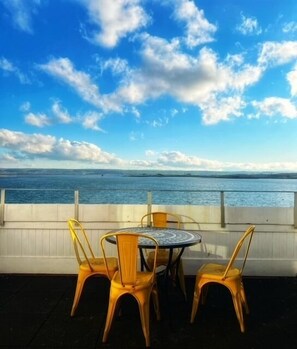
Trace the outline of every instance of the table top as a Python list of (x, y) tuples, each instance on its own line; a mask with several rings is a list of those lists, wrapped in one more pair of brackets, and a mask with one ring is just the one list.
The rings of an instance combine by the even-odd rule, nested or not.
[[(129, 227), (127, 228), (118, 229), (110, 231), (110, 233), (121, 232), (126, 232), (146, 234), (151, 236), (155, 238), (158, 242), (160, 248), (181, 248), (191, 246), (200, 243), (202, 239), (201, 235), (194, 231), (190, 231), (181, 229), (167, 228), (145, 227)], [(143, 248), (148, 248), (153, 247), (152, 242), (147, 239), (140, 239), (139, 246)], [(109, 242), (115, 243), (115, 239), (108, 239)]]

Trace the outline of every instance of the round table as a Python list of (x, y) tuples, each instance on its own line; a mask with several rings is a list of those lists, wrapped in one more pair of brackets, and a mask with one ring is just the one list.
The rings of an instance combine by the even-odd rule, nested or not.
[[(155, 238), (158, 243), (159, 249), (169, 249), (169, 254), (168, 263), (165, 270), (165, 277), (167, 280), (169, 272), (175, 264), (177, 269), (180, 262), (180, 260), (185, 248), (191, 246), (201, 243), (202, 239), (201, 235), (194, 231), (190, 231), (182, 229), (167, 228), (147, 227), (127, 227), (129, 228), (116, 229), (109, 232), (110, 233), (122, 232), (129, 233), (139, 233), (149, 235)], [(141, 239), (140, 237), (138, 245), (140, 250), (141, 261), (141, 265), (142, 269), (149, 269), (145, 258), (143, 253), (143, 249), (148, 249), (154, 247), (151, 241), (147, 239)], [(173, 260), (173, 249), (179, 249), (179, 251), (176, 258)], [(116, 242), (115, 237), (110, 237), (106, 240), (115, 244)]]
[[(198, 233), (191, 231), (180, 229), (168, 228), (146, 227), (130, 227), (126, 228), (118, 229), (110, 231), (110, 233), (115, 232), (126, 232), (146, 234), (154, 237), (157, 241), (160, 249), (165, 249), (183, 248), (197, 244), (201, 242), (202, 238)], [(140, 248), (150, 248), (151, 243), (146, 239), (142, 240), (140, 238), (139, 245)], [(109, 242), (113, 242), (110, 238)]]

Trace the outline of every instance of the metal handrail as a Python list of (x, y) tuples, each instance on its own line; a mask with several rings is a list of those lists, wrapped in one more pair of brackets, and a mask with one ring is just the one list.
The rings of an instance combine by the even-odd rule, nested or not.
[(276, 190), (272, 191), (272, 190), (265, 191), (257, 190), (225, 190), (221, 191), (217, 190), (182, 190), (178, 189), (174, 190), (170, 190), (166, 189), (162, 190), (155, 190), (133, 189), (105, 189), (91, 188), (79, 190), (67, 189), (57, 189), (53, 188), (49, 189), (12, 188), (2, 188), (0, 195), (0, 225), (3, 226), (5, 219), (5, 206), (7, 203), (5, 202), (6, 198), (7, 191), (40, 191), (65, 192), (74, 193), (73, 199), (74, 209), (74, 217), (79, 220), (80, 193), (89, 191), (93, 192), (97, 191), (120, 192), (147, 192), (146, 198), (147, 212), (151, 212), (153, 203), (153, 192), (161, 192), (168, 193), (166, 192), (185, 193), (220, 193), (219, 205), (221, 214), (220, 218), (221, 222), (221, 227), (224, 228), (226, 224), (225, 219), (225, 211), (226, 207), (225, 200), (225, 194), (228, 193), (290, 193), (294, 195), (294, 202), (293, 206), (294, 210), (294, 228), (297, 229), (297, 192), (292, 191)]

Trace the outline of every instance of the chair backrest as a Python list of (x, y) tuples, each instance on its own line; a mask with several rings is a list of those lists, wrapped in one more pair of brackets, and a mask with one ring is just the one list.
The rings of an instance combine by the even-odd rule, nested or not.
[(95, 256), (91, 246), (86, 232), (82, 225), (78, 220), (74, 219), (69, 219), (68, 224), (73, 243), (76, 257), (79, 265), (81, 265), (84, 259), (85, 260), (86, 260), (88, 264), (90, 269), (93, 270), (90, 260), (90, 258), (95, 258)]
[(106, 234), (100, 239), (100, 242), (106, 267), (109, 275), (107, 261), (106, 263), (107, 258), (105, 250), (105, 242), (110, 238), (115, 238), (117, 247), (118, 261), (119, 270), (121, 282), (122, 286), (129, 285), (136, 285), (137, 276), (137, 272), (139, 269), (139, 249), (138, 247), (139, 243), (139, 239), (148, 239), (152, 242), (149, 243), (153, 246), (152, 250), (155, 251), (155, 255), (153, 267), (152, 272), (155, 273), (156, 265), (156, 260), (158, 249), (158, 242), (152, 237), (148, 235), (130, 232), (119, 232)]
[(245, 251), (244, 256), (242, 260), (242, 264), (240, 269), (241, 275), (243, 271), (246, 263), (246, 262), (249, 251), (255, 228), (255, 226), (251, 224), (244, 233), (241, 238), (238, 242), (233, 252), (228, 264), (224, 273), (223, 278), (224, 279), (228, 276), (228, 272), (235, 262), (238, 255), (243, 245), (245, 245)]
[(180, 228), (180, 224), (181, 224), (180, 220), (180, 216), (176, 214), (167, 212), (150, 212), (152, 213), (145, 214), (141, 219), (141, 226), (152, 226), (161, 228), (165, 228), (170, 224), (175, 224), (178, 229)]

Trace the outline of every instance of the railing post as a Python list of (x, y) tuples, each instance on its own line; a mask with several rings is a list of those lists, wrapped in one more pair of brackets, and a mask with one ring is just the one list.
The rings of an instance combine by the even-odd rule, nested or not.
[(224, 228), (225, 228), (226, 224), (225, 223), (225, 212), (224, 197), (224, 193), (222, 190), (220, 193), (220, 199), (221, 207), (220, 205), (221, 213), (221, 227)]
[(296, 229), (297, 227), (297, 192), (294, 192), (294, 229)]
[[(152, 192), (150, 191), (148, 192), (147, 193), (147, 214), (149, 214), (153, 211), (152, 210)], [(147, 224), (149, 227), (151, 224), (151, 216), (149, 215), (148, 218), (149, 222), (148, 220)]]
[(4, 215), (5, 199), (5, 189), (1, 189), (0, 207), (0, 225), (3, 226), (4, 226)]
[(77, 220), (79, 220), (79, 191), (77, 190), (75, 190), (74, 195), (74, 218)]

